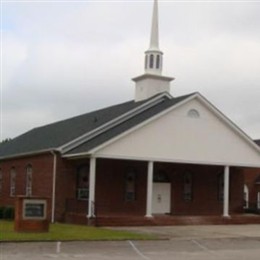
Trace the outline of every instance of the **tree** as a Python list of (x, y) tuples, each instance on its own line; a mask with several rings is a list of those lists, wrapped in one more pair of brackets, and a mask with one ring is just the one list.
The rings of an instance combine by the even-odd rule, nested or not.
[(3, 139), (0, 143), (1, 144), (6, 143), (12, 140), (11, 138), (5, 138), (7, 139)]

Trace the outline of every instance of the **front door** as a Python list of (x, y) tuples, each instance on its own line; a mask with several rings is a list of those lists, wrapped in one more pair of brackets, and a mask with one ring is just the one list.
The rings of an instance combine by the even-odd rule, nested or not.
[(153, 195), (152, 210), (154, 214), (161, 214), (170, 213), (171, 209), (171, 183), (162, 183), (157, 182), (153, 183)]

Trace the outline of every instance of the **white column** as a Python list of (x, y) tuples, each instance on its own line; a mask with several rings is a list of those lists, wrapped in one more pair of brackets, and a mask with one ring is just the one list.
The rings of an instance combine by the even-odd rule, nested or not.
[(89, 181), (89, 196), (88, 213), (88, 218), (95, 217), (94, 207), (95, 205), (95, 191), (96, 173), (96, 158), (92, 157), (90, 159), (90, 164)]
[(229, 180), (230, 170), (229, 166), (225, 166), (224, 173), (224, 196), (223, 213), (223, 217), (229, 217)]
[(153, 163), (154, 162), (150, 161), (148, 163), (147, 181), (147, 198), (146, 213), (146, 217), (152, 217), (152, 204), (153, 186)]

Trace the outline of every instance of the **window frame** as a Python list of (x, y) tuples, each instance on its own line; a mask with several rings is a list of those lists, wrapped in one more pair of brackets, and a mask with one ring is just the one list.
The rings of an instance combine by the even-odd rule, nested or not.
[(154, 54), (150, 54), (149, 61), (149, 69), (153, 69), (154, 67)]
[[(125, 185), (124, 194), (124, 198), (125, 202), (131, 202), (136, 201), (137, 198), (136, 193), (136, 183), (137, 177), (136, 170), (134, 169), (128, 169), (125, 174), (124, 179)], [(130, 183), (129, 178), (133, 179), (132, 180)]]
[(249, 207), (249, 189), (247, 185), (248, 184), (244, 184), (244, 195), (243, 193), (244, 197), (244, 209), (248, 209)]
[(160, 69), (161, 58), (159, 54), (157, 54), (156, 59), (156, 69)]
[[(186, 171), (183, 176), (183, 200), (186, 202), (192, 202), (193, 200), (193, 176), (192, 172), (188, 171)], [(188, 178), (188, 183), (187, 181)]]
[[(83, 200), (88, 201), (89, 199), (89, 164), (83, 164), (78, 167), (77, 166), (77, 171), (76, 192), (76, 196), (77, 200)], [(85, 169), (86, 170), (85, 172), (86, 176), (85, 177), (83, 176), (80, 177), (80, 174), (85, 174), (80, 172)], [(87, 178), (87, 180), (85, 181), (83, 180), (79, 180), (82, 178)], [(80, 182), (86, 182), (86, 184), (85, 184), (80, 185)]]
[(31, 197), (32, 195), (32, 188), (33, 168), (31, 164), (28, 164), (26, 167), (26, 185), (25, 189), (26, 188), (25, 192), (27, 197)]
[(16, 175), (17, 175), (15, 167), (12, 167), (10, 170), (10, 197), (15, 197), (16, 193)]
[(0, 196), (2, 194), (3, 190), (3, 172), (1, 168), (0, 169)]
[(257, 209), (260, 210), (260, 191), (258, 191), (257, 194)]

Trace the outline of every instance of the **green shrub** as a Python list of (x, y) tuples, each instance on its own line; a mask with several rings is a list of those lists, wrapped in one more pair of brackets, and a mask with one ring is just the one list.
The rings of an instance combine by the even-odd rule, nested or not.
[(245, 209), (245, 211), (244, 212), (248, 214), (259, 214), (260, 212), (260, 210), (256, 208), (251, 208), (253, 207)]
[(0, 207), (0, 219), (3, 219), (4, 211), (4, 207)]
[(8, 207), (4, 207), (3, 210), (3, 219), (10, 219), (8, 220), (14, 219), (15, 213), (14, 215), (15, 211), (14, 213), (14, 207), (10, 206), (6, 206)]

